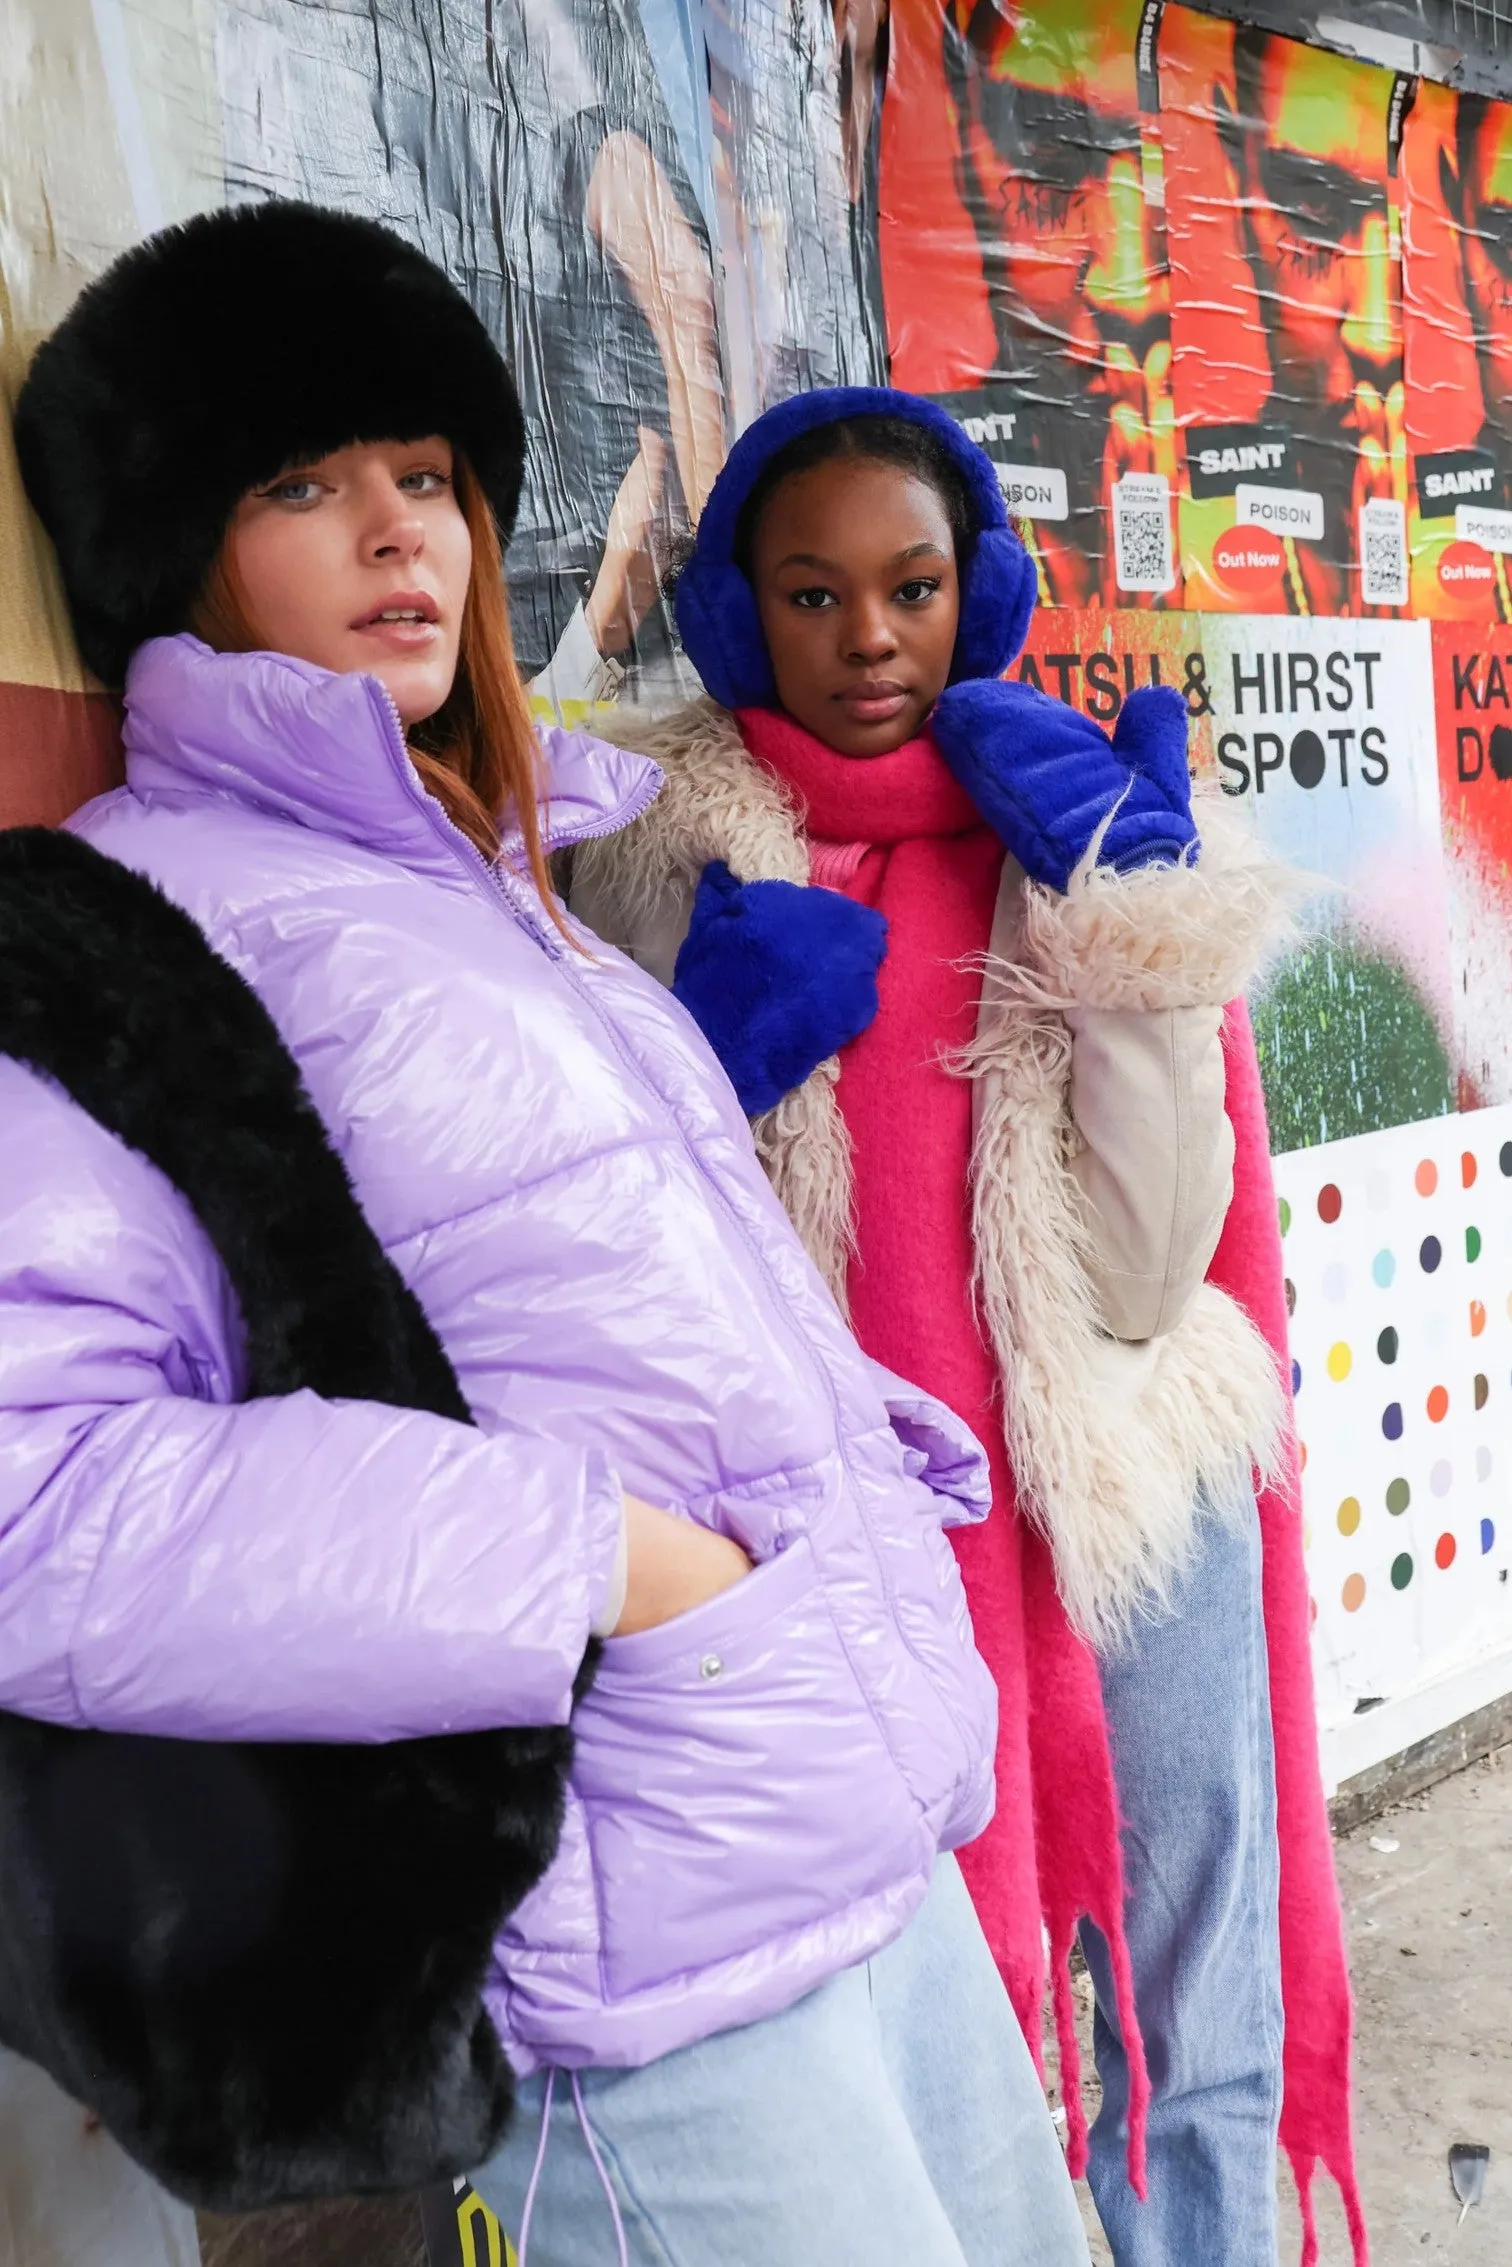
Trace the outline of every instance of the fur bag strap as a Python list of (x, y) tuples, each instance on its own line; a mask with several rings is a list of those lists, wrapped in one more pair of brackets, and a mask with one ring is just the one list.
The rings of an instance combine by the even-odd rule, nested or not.
[[(466, 2171), (496, 2149), (513, 2109), (514, 2079), (483, 1997), (498, 1929), (554, 1858), (573, 1747), (568, 1727), (512, 1728), (365, 1745), (196, 1740), (68, 1728), (0, 1711), (0, 2040), (43, 2067), (167, 2188), (197, 2206), (235, 2213), (307, 2196), (417, 2187)], [(212, 949), (194, 921), (140, 875), (65, 832), (0, 831), (0, 1053), (26, 1064), (163, 1175), (186, 1200), (224, 1266), (243, 1324), (248, 1398), (300, 1392), (381, 1402), (471, 1424), (469, 1408), (440, 1338), (377, 1240), (276, 1026), (254, 991)]]
[[(749, 756), (732, 713), (707, 698), (657, 718), (618, 710), (602, 735), (661, 764), (666, 782), (650, 809), (619, 834), (583, 842), (574, 854), (572, 904), (606, 940), (653, 966), (653, 973), (670, 985), (675, 948), (685, 933), (699, 878), (707, 863), (722, 859), (739, 881), (778, 880), (806, 884), (811, 876), (798, 814), (775, 776)], [(839, 1061), (832, 1057), (752, 1124), (756, 1153), (813, 1262), (844, 1313), (847, 1267), (853, 1244), (851, 1144), (838, 1103)]]

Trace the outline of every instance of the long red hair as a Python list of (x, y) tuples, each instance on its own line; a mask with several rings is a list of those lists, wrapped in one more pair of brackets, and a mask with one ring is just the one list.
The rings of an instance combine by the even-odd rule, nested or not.
[[(552, 919), (562, 928), (547, 869), (538, 802), (541, 780), (537, 737), (513, 649), (498, 533), (487, 500), (460, 452), (452, 466), (455, 491), (472, 539), (472, 573), (462, 619), (456, 676), (442, 709), (407, 732), (408, 749), (422, 782), (457, 827), (490, 864), (498, 857), (504, 825), (511, 816), (520, 829), (528, 870)], [(208, 645), (226, 653), (264, 650), (229, 544), (222, 546), (189, 624)]]

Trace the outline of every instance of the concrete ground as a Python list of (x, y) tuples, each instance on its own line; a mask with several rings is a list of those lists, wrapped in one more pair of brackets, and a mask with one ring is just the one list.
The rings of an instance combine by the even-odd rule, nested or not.
[[(1351, 1831), (1335, 1845), (1356, 1993), (1357, 2150), (1374, 2267), (1512, 2267), (1512, 1746)], [(206, 2244), (206, 2267), (422, 2267), (413, 2208), (400, 2204), (320, 2224), (294, 2219), (251, 2244), (247, 2227)], [(1458, 2227), (1446, 2156), (1454, 2141), (1486, 2143), (1492, 2152), (1484, 2200)], [(1318, 2175), (1321, 2267), (1352, 2267), (1342, 2212), (1330, 2181)], [(1296, 2267), (1301, 2235), (1289, 2181), (1283, 2176), (1280, 2267)], [(1085, 2189), (1081, 2198), (1095, 2267), (1110, 2267), (1111, 2258)], [(1090, 1986), (1080, 1977), (1083, 2071), (1091, 2072)], [(1096, 2110), (1094, 2077), (1086, 2087), (1089, 2118)], [(1208, 2267), (1208, 2262), (1172, 2260), (1168, 2267)]]
[[(1512, 1746), (1351, 1831), (1336, 1847), (1348, 1920), (1357, 2003), (1357, 2108), (1360, 2169), (1376, 2267), (1512, 2267)], [(0, 2060), (0, 2267), (189, 2267), (188, 2215), (166, 2207), (103, 2136), (26, 2066)], [(201, 2223), (204, 2267), (425, 2267), (414, 2199)], [(1486, 2143), (1492, 2151), (1485, 2201), (1457, 2228), (1446, 2155), (1454, 2141)], [(1323, 2267), (1351, 2267), (1341, 2212), (1331, 2187), (1319, 2176)], [(1300, 2255), (1294, 2204), (1283, 2194), (1282, 2267), (1294, 2267)], [(1084, 2198), (1095, 2267), (1108, 2267), (1109, 2255)], [(1082, 1981), (1084, 2028), (1090, 2029), (1090, 1995)], [(1209, 2262), (1181, 2260), (1168, 2267), (1211, 2267)]]
[[(1356, 1996), (1356, 2101), (1358, 2165), (1371, 2239), (1372, 2267), (1512, 2267), (1512, 1746), (1348, 1833), (1335, 1845)], [(1460, 2225), (1446, 2165), (1449, 2146), (1454, 2142), (1487, 2143), (1492, 2152), (1484, 2199)], [(1338, 2192), (1321, 2172), (1317, 2182), (1322, 2267), (1352, 2267)], [(1297, 2267), (1301, 2238), (1290, 2181), (1283, 2175), (1280, 2267)], [(1084, 2188), (1082, 2202), (1095, 2267), (1109, 2267), (1111, 2257)], [(1083, 2071), (1090, 2069), (1091, 1988), (1080, 1978)], [(1090, 2118), (1096, 2107), (1095, 2081), (1083, 2088)], [(1205, 2262), (1171, 2261), (1168, 2267), (1207, 2267)]]
[[(1348, 1917), (1357, 2011), (1357, 2151), (1375, 2267), (1507, 2267), (1512, 2260), (1512, 1746), (1353, 1831), (1338, 1847), (1339, 1874)], [(1492, 2152), (1484, 2200), (1456, 2229), (1459, 2208), (1450, 2189), (1446, 2153), (1453, 2142), (1487, 2143)], [(1322, 2267), (1349, 2267), (1342, 2217), (1330, 2195), (1321, 2214)]]

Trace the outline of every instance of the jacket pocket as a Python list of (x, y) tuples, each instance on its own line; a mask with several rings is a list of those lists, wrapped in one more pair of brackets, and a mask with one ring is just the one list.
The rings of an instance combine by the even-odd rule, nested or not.
[(607, 1642), (598, 1681), (574, 1717), (578, 1749), (573, 1781), (586, 1809), (598, 1886), (604, 1982), (610, 1997), (621, 1997), (753, 1951), (899, 1881), (932, 1858), (934, 1845), (851, 1667), (806, 1538), (800, 1538), (729, 1591), (658, 1629)]

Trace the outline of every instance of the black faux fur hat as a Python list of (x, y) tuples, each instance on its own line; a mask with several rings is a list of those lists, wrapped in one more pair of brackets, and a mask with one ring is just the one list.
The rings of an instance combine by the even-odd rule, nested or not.
[(16, 440), (26, 492), (56, 547), (82, 656), (107, 686), (121, 684), (131, 652), (147, 638), (183, 629), (240, 496), (293, 463), (308, 462), (352, 442), (444, 436), (465, 453), (507, 543), (518, 506), (525, 452), (523, 416), (512, 379), (480, 319), (445, 274), (396, 234), (373, 221), (284, 200), (205, 214), (135, 246), (88, 288), (35, 358), (16, 409)]

